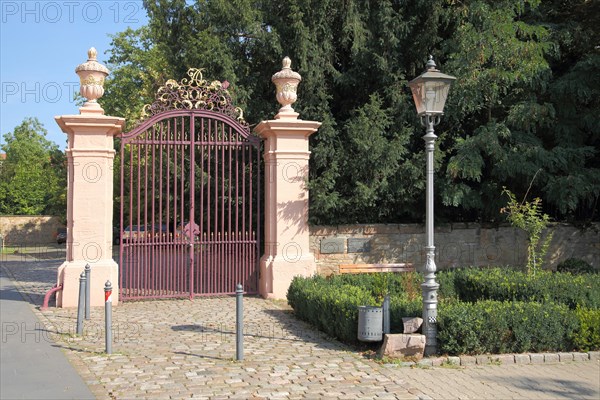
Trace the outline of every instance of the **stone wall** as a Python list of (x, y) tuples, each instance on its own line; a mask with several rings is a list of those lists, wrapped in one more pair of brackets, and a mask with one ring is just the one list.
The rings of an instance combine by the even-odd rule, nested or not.
[[(423, 249), (426, 239), (424, 226), (416, 224), (313, 226), (310, 233), (311, 249), (315, 256), (319, 273), (326, 275), (339, 272), (339, 264), (380, 263), (411, 263), (419, 270), (425, 262), (425, 253)], [(507, 266), (524, 267), (527, 259), (527, 236), (522, 230), (508, 226), (486, 227), (476, 224), (461, 224), (440, 225), (435, 231), (436, 261), (438, 269), (445, 269), (466, 266)], [(595, 224), (590, 228), (582, 229), (566, 224), (553, 224), (554, 235), (546, 259), (545, 268), (555, 269), (558, 263), (570, 257), (581, 258), (600, 270), (600, 224)]]
[(54, 243), (58, 227), (62, 228), (65, 226), (61, 222), (59, 217), (53, 216), (14, 216), (0, 215), (0, 234), (4, 239), (4, 245), (28, 245), (26, 246)]

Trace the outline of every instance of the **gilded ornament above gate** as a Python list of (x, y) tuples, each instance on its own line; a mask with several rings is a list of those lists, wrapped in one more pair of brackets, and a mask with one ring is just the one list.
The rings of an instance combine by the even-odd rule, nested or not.
[(231, 96), (227, 89), (229, 85), (228, 81), (222, 82), (215, 80), (210, 82), (204, 79), (202, 73), (203, 69), (191, 68), (187, 71), (188, 78), (183, 78), (180, 82), (170, 79), (162, 86), (158, 90), (155, 96), (155, 100), (152, 104), (148, 104), (143, 107), (143, 119), (168, 111), (177, 110), (195, 110), (193, 109), (212, 111), (226, 115), (236, 120), (247, 129), (249, 129), (247, 122), (243, 119), (243, 109), (233, 106)]

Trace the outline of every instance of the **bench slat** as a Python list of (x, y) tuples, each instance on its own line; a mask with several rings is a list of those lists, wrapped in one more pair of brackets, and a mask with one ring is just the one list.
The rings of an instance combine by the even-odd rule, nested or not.
[(409, 263), (403, 263), (399, 264), (341, 264), (339, 267), (339, 273), (361, 273), (384, 272), (411, 272), (415, 271), (413, 265)]

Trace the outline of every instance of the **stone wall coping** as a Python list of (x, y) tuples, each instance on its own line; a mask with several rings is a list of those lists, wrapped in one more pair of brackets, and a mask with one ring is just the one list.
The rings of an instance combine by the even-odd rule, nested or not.
[[(354, 224), (332, 225), (309, 225), (310, 235), (319, 236), (357, 234), (367, 234), (400, 233), (405, 229), (420, 227), (424, 228), (424, 224), (418, 223), (402, 223), (398, 224)], [(508, 223), (499, 223), (459, 222), (457, 223), (437, 223), (434, 228), (446, 231), (450, 230), (469, 229), (491, 229), (508, 228), (513, 227)], [(550, 222), (549, 227), (576, 227), (583, 231), (590, 229), (600, 231), (600, 223), (595, 222), (589, 227), (578, 227), (570, 223), (564, 222)]]

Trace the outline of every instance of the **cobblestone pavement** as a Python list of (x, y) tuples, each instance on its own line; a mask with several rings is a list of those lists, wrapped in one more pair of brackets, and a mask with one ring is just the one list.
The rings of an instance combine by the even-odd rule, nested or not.
[[(235, 299), (231, 297), (120, 303), (113, 311), (114, 342), (112, 355), (104, 355), (103, 308), (92, 308), (91, 321), (85, 321), (84, 337), (75, 337), (76, 310), (52, 308), (46, 312), (35, 311), (44, 325), (37, 336), (27, 335), (26, 340), (53, 340), (64, 352), (98, 399), (168, 398), (255, 399), (271, 398), (310, 399), (330, 398), (349, 399), (549, 399), (569, 398), (600, 399), (600, 361), (587, 361), (533, 365), (518, 364), (459, 367), (404, 367), (394, 364), (380, 364), (310, 328), (307, 324), (297, 320), (283, 303), (248, 296), (244, 300), (244, 361), (235, 361)], [(4, 258), (2, 265), (34, 307), (40, 305), (45, 291), (51, 287), (56, 278), (56, 268), (61, 261), (11, 261)]]

